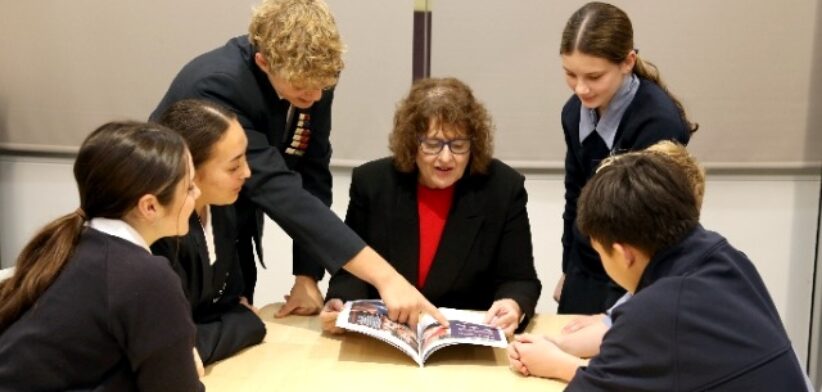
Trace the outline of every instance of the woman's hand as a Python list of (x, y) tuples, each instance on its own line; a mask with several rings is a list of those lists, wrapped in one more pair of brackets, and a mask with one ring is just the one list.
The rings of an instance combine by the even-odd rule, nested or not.
[(484, 322), (489, 325), (501, 328), (508, 337), (512, 336), (519, 324), (522, 314), (522, 312), (518, 304), (513, 299), (505, 298), (494, 302), (487, 312), (485, 318)]
[(339, 299), (334, 298), (329, 300), (325, 305), (320, 313), (320, 318), (323, 331), (335, 334), (341, 334), (345, 331), (340, 328), (336, 327), (336, 320), (340, 312), (343, 308), (343, 302)]

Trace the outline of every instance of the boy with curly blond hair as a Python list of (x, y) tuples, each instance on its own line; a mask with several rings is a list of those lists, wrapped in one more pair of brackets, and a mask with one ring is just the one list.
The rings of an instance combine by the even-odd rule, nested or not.
[(251, 302), (256, 282), (255, 249), (262, 263), (261, 239), (264, 212), (294, 240), (293, 259), (294, 285), (278, 315), (318, 313), (324, 303), (317, 284), (327, 268), (332, 273), (343, 268), (378, 286), (393, 319), (415, 322), (421, 309), (441, 317), (434, 307), (381, 257), (369, 247), (330, 210), (332, 178), (329, 167), (332, 150), (330, 143), (331, 111), (335, 85), (344, 66), (342, 56), (344, 49), (335, 21), (327, 5), (322, 0), (264, 0), (254, 11), (247, 35), (232, 38), (225, 45), (197, 57), (182, 68), (150, 118), (158, 118), (173, 102), (188, 98), (212, 100), (234, 111), (248, 138), (246, 156), (252, 175), (245, 183), (236, 205), (238, 228), (238, 250), (244, 282), (244, 296)]

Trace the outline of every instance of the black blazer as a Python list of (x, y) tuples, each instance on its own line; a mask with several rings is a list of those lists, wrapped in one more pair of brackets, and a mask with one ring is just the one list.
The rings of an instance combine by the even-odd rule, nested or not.
[(167, 257), (182, 283), (183, 290), (189, 302), (194, 321), (197, 327), (196, 347), (204, 363), (208, 364), (230, 356), (243, 348), (262, 342), (266, 332), (263, 322), (250, 310), (238, 302), (243, 293), (243, 279), (236, 244), (237, 238), (236, 217), (232, 206), (211, 206), (211, 215), (215, 250), (217, 258), (213, 265), (210, 261), (203, 228), (195, 212), (189, 220), (189, 233), (182, 237), (169, 237), (158, 240), (152, 246), (153, 253)]
[[(583, 187), (594, 173), (597, 166), (610, 152), (604, 151), (600, 156), (590, 157), (583, 154), (583, 145), (579, 139), (580, 101), (574, 94), (563, 107), (561, 119), (567, 148), (565, 163), (565, 207), (563, 215), (564, 228), (562, 239), (563, 250), (562, 265), (566, 278), (558, 309), (559, 313), (599, 313), (605, 311), (625, 292), (611, 281), (603, 269), (599, 256), (591, 246), (587, 237), (582, 234), (576, 226), (577, 202)], [(644, 149), (662, 140), (674, 140), (686, 145), (689, 140), (690, 133), (671, 98), (657, 85), (645, 79), (640, 79), (640, 85), (635, 96), (624, 113), (617, 130), (614, 142), (613, 153)]]
[[(322, 99), (307, 110), (296, 110), (291, 126), (285, 129), (288, 101), (280, 100), (267, 77), (254, 62), (255, 51), (246, 35), (230, 39), (224, 46), (196, 57), (179, 72), (151, 117), (156, 120), (172, 103), (185, 98), (197, 98), (211, 100), (223, 105), (235, 112), (248, 137), (247, 159), (251, 169), (251, 176), (246, 182), (236, 204), (239, 222), (240, 255), (244, 268), (247, 295), (252, 295), (256, 274), (251, 243), (254, 239), (258, 255), (262, 255), (260, 244), (264, 212), (280, 226), (295, 242), (294, 257), (294, 273), (322, 278), (324, 267), (333, 273), (366, 246), (330, 209), (332, 179), (329, 166), (332, 151), (330, 142), (332, 90), (324, 92)], [(292, 144), (300, 113), (309, 115), (309, 120), (301, 126), (310, 130), (310, 139), (303, 155), (286, 152)]]
[[(532, 316), (542, 288), (535, 272), (529, 220), (526, 207), (527, 199), (523, 176), (500, 161), (493, 160), (486, 175), (466, 175), (457, 182), (453, 202), (436, 255), (421, 293), (436, 306), (470, 309), (487, 310), (496, 299), (511, 298), (517, 302), (527, 318)], [(384, 158), (361, 165), (353, 171), (346, 222), (352, 228), (410, 282), (415, 283), (418, 277), (419, 237), (419, 223), (417, 197), (417, 173), (401, 173), (394, 168), (391, 158)], [(327, 298), (347, 299), (380, 298), (375, 288), (340, 269), (330, 280)]]

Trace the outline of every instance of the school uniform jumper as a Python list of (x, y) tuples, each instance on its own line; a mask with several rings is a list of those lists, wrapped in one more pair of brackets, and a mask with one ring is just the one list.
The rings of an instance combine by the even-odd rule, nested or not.
[(776, 309), (760, 276), (746, 255), (732, 247), (723, 236), (698, 226), (678, 244), (654, 255), (642, 276), (634, 297), (613, 310), (613, 326), (604, 337), (599, 355), (591, 359), (589, 366), (580, 368), (567, 387), (567, 391), (801, 391), (806, 390), (805, 378)]
[(230, 39), (225, 45), (197, 57), (182, 68), (150, 119), (157, 119), (173, 103), (184, 98), (198, 98), (217, 102), (235, 112), (248, 137), (247, 157), (251, 172), (235, 205), (237, 209), (239, 238), (238, 246), (245, 284), (245, 296), (252, 301), (256, 278), (255, 249), (262, 263), (261, 237), (263, 226), (263, 212), (276, 222), (294, 241), (293, 271), (295, 275), (306, 275), (321, 279), (325, 268), (333, 273), (366, 246), (330, 209), (332, 179), (329, 166), (332, 149), (330, 143), (332, 90), (324, 91), (321, 99), (308, 109), (294, 109), (292, 118), (288, 119), (289, 103), (277, 95), (265, 73), (259, 69), (254, 60), (256, 49), (249, 43), (247, 35)]
[(593, 175), (599, 163), (610, 154), (644, 149), (662, 140), (674, 140), (686, 145), (689, 140), (689, 131), (670, 97), (658, 86), (649, 80), (639, 78), (639, 86), (633, 98), (628, 105), (618, 125), (611, 150), (595, 131), (582, 141), (579, 136), (581, 102), (577, 96), (572, 96), (562, 109), (562, 123), (567, 149), (565, 163), (565, 209), (563, 215), (564, 228), (562, 239), (563, 250), (562, 265), (565, 278), (557, 313), (584, 314), (603, 313), (623, 295), (624, 290), (610, 280), (603, 268), (599, 256), (591, 246), (588, 238), (581, 233), (576, 224), (577, 202), (583, 187)]
[(192, 354), (195, 331), (179, 281), (164, 258), (153, 256), (145, 249), (128, 241), (86, 227), (72, 256), (53, 283), (17, 321), (0, 334), (0, 391), (45, 391), (68, 390), (121, 391), (201, 391), (205, 388), (198, 380)]

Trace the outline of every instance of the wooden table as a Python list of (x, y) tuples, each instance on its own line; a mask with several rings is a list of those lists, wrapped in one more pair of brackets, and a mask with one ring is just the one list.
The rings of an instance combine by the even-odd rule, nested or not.
[[(444, 348), (433, 354), (422, 368), (402, 352), (379, 340), (351, 332), (341, 335), (322, 334), (319, 317), (290, 316), (278, 320), (272, 316), (282, 304), (273, 304), (263, 308), (260, 312), (268, 330), (263, 343), (245, 350), (230, 358), (207, 367), (203, 382), (209, 391), (362, 391), (379, 390), (402, 391), (447, 391), (452, 392), (485, 391), (507, 392), (512, 391), (563, 391), (565, 384), (557, 381), (518, 375), (509, 369), (505, 350), (465, 345)], [(539, 315), (529, 324), (528, 331), (549, 335), (557, 333), (571, 316)]]

